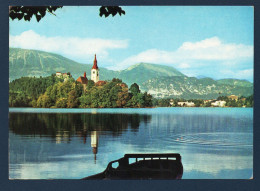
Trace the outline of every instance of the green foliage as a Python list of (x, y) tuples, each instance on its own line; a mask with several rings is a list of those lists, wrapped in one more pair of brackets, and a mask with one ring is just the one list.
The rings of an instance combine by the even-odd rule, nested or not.
[[(28, 78), (30, 77), (18, 79), (10, 83), (9, 107), (33, 107), (48, 108), (52, 107), (61, 108), (112, 108), (137, 107), (152, 107), (152, 96), (146, 92), (145, 93), (141, 93), (137, 84), (135, 84), (132, 88), (135, 93), (134, 95), (128, 91), (128, 86), (119, 79), (114, 78), (112, 81), (108, 82), (102, 86), (95, 86), (93, 81), (89, 81), (88, 85), (85, 91), (83, 89), (83, 85), (78, 82), (71, 79), (66, 81), (61, 82), (60, 79), (52, 75), (53, 76), (42, 78)], [(26, 88), (29, 86), (35, 88), (37, 87), (38, 94), (35, 94), (35, 92), (26, 92)], [(33, 84), (40, 85), (35, 87), (30, 85), (31, 83)], [(48, 83), (49, 87), (46, 87)], [(41, 87), (43, 89), (38, 89)]]
[(153, 99), (151, 95), (146, 92), (144, 94), (144, 105), (147, 107), (152, 107), (153, 105)]
[(158, 106), (161, 107), (169, 107), (170, 105), (170, 100), (168, 99), (159, 99), (158, 102)]
[(139, 92), (140, 94), (140, 91), (139, 86), (135, 83), (131, 85), (129, 91), (130, 89), (130, 91), (135, 97)]
[(56, 102), (55, 107), (58, 108), (66, 108), (67, 107), (68, 99), (66, 98), (59, 98)]
[(113, 78), (112, 81), (112, 82), (121, 83), (122, 83), (122, 80), (117, 78)]
[(60, 79), (59, 79), (52, 75), (52, 76), (42, 78), (28, 77), (23, 77), (19, 79), (15, 80), (10, 83), (9, 84), (9, 106), (12, 107), (34, 107), (37, 105), (36, 102), (40, 95), (44, 93), (48, 88), (49, 87), (56, 83), (60, 82)]
[(18, 80), (15, 80), (10, 83), (9, 84), (10, 93), (19, 93), (24, 94), (33, 99), (35, 99), (39, 97), (39, 95), (40, 95), (46, 91), (47, 87), (48, 87), (60, 81), (62, 81), (61, 80), (52, 75), (52, 76), (42, 78), (28, 77), (23, 77)]
[(95, 84), (93, 80), (89, 80), (87, 86), (87, 90), (89, 90), (93, 87), (94, 87)]
[(68, 108), (77, 108), (79, 105), (79, 103), (76, 91), (75, 90), (71, 90), (68, 94), (67, 105)]
[(52, 102), (49, 96), (45, 94), (44, 94), (40, 96), (37, 101), (37, 107), (42, 108), (50, 108), (52, 106)]
[(26, 96), (26, 94), (22, 93), (9, 93), (9, 106), (14, 107), (31, 107), (32, 105), (32, 100), (31, 98)]

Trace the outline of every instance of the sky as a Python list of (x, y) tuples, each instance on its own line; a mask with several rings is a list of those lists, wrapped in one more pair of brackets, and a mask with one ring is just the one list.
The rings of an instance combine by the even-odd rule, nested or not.
[(19, 48), (39, 50), (56, 53), (83, 64), (92, 64), (96, 53), (99, 67), (104, 67), (109, 69), (118, 70), (125, 69), (134, 64), (142, 62), (171, 66), (188, 76), (206, 76), (215, 79), (232, 78), (245, 79), (253, 83), (254, 37), (254, 8), (250, 6), (122, 6), (126, 13), (125, 15), (105, 18), (99, 16), (99, 7), (95, 6), (68, 6), (60, 9), (55, 12), (56, 16), (47, 13), (45, 17), (38, 23), (34, 17), (30, 22), (9, 19), (9, 46)]

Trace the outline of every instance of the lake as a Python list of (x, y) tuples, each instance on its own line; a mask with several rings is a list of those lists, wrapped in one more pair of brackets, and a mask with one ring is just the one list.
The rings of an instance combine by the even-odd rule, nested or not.
[(9, 108), (9, 179), (78, 179), (101, 172), (105, 169), (109, 162), (123, 157), (127, 153), (181, 153), (182, 161), (184, 170), (183, 179), (249, 179), (253, 173), (253, 108), (161, 108), (127, 109), (45, 109), (23, 108)]

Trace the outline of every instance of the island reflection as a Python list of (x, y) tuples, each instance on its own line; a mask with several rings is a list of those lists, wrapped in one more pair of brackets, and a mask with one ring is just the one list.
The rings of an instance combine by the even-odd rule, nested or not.
[(122, 135), (122, 132), (129, 129), (133, 132), (137, 132), (139, 128), (141, 122), (148, 123), (151, 121), (151, 115), (127, 114), (89, 114), (91, 113), (83, 114), (73, 114), (43, 113), (33, 113), (29, 114), (25, 113), (9, 113), (9, 126), (11, 131), (16, 134), (23, 135), (28, 135), (35, 136), (33, 135), (47, 136), (51, 137), (58, 143), (65, 140), (70, 142), (70, 137), (76, 135), (82, 138), (84, 143), (86, 143), (86, 138), (90, 136), (92, 131), (108, 131), (112, 133), (112, 136), (117, 136)]

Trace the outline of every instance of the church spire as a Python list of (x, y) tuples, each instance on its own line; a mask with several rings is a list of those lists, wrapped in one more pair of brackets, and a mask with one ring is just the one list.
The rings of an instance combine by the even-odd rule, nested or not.
[(96, 54), (95, 55), (95, 56), (92, 69), (98, 69), (97, 63)]
[(95, 83), (99, 81), (99, 70), (97, 64), (96, 53), (95, 56), (93, 66), (91, 70), (91, 81), (92, 79)]

